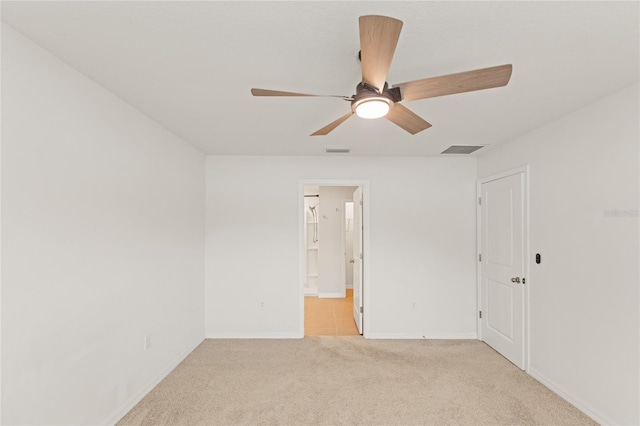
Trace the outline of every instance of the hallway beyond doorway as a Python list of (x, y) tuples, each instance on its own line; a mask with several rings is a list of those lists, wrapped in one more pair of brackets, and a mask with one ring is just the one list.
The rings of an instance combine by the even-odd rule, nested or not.
[(346, 298), (327, 298), (305, 297), (304, 304), (304, 336), (355, 336), (359, 335), (353, 316), (353, 289), (346, 289)]

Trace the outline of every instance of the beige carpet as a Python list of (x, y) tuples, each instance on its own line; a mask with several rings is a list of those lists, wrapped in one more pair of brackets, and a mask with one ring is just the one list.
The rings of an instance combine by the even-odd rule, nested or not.
[(119, 425), (451, 425), (586, 425), (596, 424), (583, 414), (480, 341), (406, 340), (366, 340), (359, 337), (308, 337), (300, 340), (206, 340), (120, 421)]

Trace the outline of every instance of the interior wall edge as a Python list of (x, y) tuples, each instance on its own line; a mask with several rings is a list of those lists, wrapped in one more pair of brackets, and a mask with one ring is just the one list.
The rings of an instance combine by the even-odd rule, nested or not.
[(162, 378), (204, 339), (203, 275), (205, 154), (184, 141), (6, 25), (2, 24), (2, 211), (2, 306), (2, 424), (103, 424), (124, 411), (124, 406), (150, 390), (149, 384)]
[(299, 332), (287, 332), (275, 333), (271, 332), (259, 333), (249, 332), (251, 333), (235, 332), (225, 332), (217, 333), (207, 333), (206, 339), (295, 339), (304, 338), (304, 333), (300, 334)]
[[(637, 396), (639, 392), (640, 298), (638, 283), (638, 229), (637, 212), (640, 190), (638, 175), (640, 87), (635, 83), (478, 156), (478, 179), (527, 164), (530, 168), (529, 194), (530, 230), (527, 284), (530, 290), (529, 307), (529, 374), (597, 421), (604, 424), (638, 424), (640, 413)], [(630, 215), (617, 217), (606, 212), (628, 209)], [(543, 257), (538, 265), (533, 257), (538, 252)], [(596, 316), (584, 316), (584, 312), (598, 312)]]
[(555, 393), (577, 408), (595, 421), (602, 425), (614, 425), (620, 423), (608, 418), (598, 410), (576, 396), (572, 393), (556, 383), (535, 368), (530, 366), (528, 372), (529, 375)]
[(147, 113), (136, 106), (128, 99), (117, 93), (110, 87), (107, 86), (81, 71), (65, 60), (44, 47), (33, 39), (11, 25), (4, 21), (0, 21), (1, 26), (9, 28), (34, 44), (61, 63), (77, 72), (100, 88), (119, 100), (130, 108), (133, 109), (175, 137), (181, 140), (195, 151), (196, 151), (204, 156), (208, 155), (205, 151), (174, 130), (168, 127), (163, 123), (152, 117)]
[(106, 421), (101, 423), (108, 425), (115, 425), (149, 393), (177, 367), (181, 363), (185, 360), (187, 356), (193, 352), (205, 339), (204, 337), (199, 337), (197, 341), (189, 346), (187, 350), (182, 353), (154, 378), (137, 394), (132, 397)]
[(478, 336), (477, 333), (458, 333), (448, 334), (426, 335), (411, 333), (404, 334), (402, 333), (368, 333), (364, 338), (371, 339), (400, 339), (423, 340), (478, 340)]
[(345, 298), (346, 296), (346, 292), (340, 293), (341, 292), (337, 292), (335, 293), (318, 293), (317, 297), (320, 298)]

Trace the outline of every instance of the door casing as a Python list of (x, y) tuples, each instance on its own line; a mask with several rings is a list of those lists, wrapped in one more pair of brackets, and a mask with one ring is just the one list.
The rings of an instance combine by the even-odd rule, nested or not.
[(362, 188), (358, 187), (353, 193), (352, 197), (354, 206), (354, 241), (352, 253), (355, 261), (353, 271), (354, 278), (353, 289), (353, 316), (359, 333), (363, 334), (363, 296), (362, 292), (363, 288), (363, 261), (362, 248), (363, 238), (362, 213), (364, 209), (362, 193)]
[(363, 291), (363, 337), (367, 337), (370, 321), (370, 314), (368, 309), (369, 303), (369, 293), (368, 289), (371, 275), (369, 257), (370, 248), (369, 244), (370, 238), (370, 207), (370, 185), (369, 180), (357, 179), (326, 180), (320, 179), (300, 179), (298, 183), (298, 255), (299, 259), (298, 276), (299, 304), (299, 323), (298, 338), (304, 338), (304, 309), (305, 251), (304, 230), (305, 226), (304, 209), (304, 189), (305, 185), (321, 186), (358, 186), (362, 188), (363, 204)]

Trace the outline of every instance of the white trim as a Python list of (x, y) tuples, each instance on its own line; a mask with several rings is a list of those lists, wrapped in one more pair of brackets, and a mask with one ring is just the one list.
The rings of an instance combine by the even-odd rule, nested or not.
[(529, 169), (529, 165), (524, 165), (519, 167), (518, 167), (502, 172), (491, 175), (486, 176), (478, 179), (478, 183), (486, 183), (491, 181), (496, 180), (513, 175), (521, 173), (528, 173)]
[(562, 398), (574, 406), (599, 424), (604, 425), (611, 425), (620, 424), (620, 422), (611, 419), (601, 413), (579, 398), (573, 395), (563, 387), (559, 385), (534, 368), (535, 367), (529, 367), (528, 374)]
[(523, 201), (525, 205), (523, 209), (523, 225), (524, 229), (523, 242), (524, 251), (523, 256), (523, 269), (524, 273), (523, 277), (527, 280), (524, 291), (524, 338), (524, 371), (529, 372), (531, 355), (530, 329), (531, 325), (530, 316), (530, 289), (532, 282), (530, 272), (530, 186), (530, 167), (528, 164), (523, 166), (511, 169), (503, 172), (480, 178), (477, 181), (476, 196), (476, 240), (477, 244), (476, 253), (476, 271), (477, 277), (476, 297), (477, 301), (476, 318), (478, 340), (482, 340), (482, 333), (481, 320), (477, 312), (482, 311), (482, 262), (480, 262), (478, 257), (481, 253), (482, 247), (481, 233), (482, 229), (481, 214), (481, 205), (477, 202), (481, 196), (482, 192), (481, 188), (482, 184), (517, 174), (523, 174)]
[(208, 333), (206, 337), (208, 339), (297, 339), (305, 337), (303, 332), (301, 336), (301, 334), (296, 332), (266, 332), (262, 333), (258, 332), (251, 332), (247, 333), (241, 332), (220, 332), (218, 333)]
[(479, 317), (479, 313), (482, 309), (482, 288), (481, 284), (482, 280), (482, 275), (481, 262), (479, 256), (481, 255), (482, 245), (482, 240), (481, 235), (482, 227), (481, 222), (482, 218), (481, 213), (481, 206), (478, 201), (481, 200), (481, 181), (477, 179), (476, 190), (476, 197), (475, 201), (476, 209), (476, 255), (475, 259), (476, 263), (476, 302), (477, 308), (475, 313), (476, 323), (476, 329), (478, 340), (482, 340), (482, 325), (481, 320)]
[(199, 338), (197, 343), (188, 346), (189, 349), (181, 353), (168, 367), (164, 369), (139, 392), (131, 398), (119, 409), (111, 416), (109, 420), (100, 424), (115, 425), (130, 411), (152, 390), (177, 367), (180, 363), (204, 341), (204, 338)]
[[(1, 268), (2, 263), (1, 249), (2, 244), (0, 244), (0, 296), (2, 293), (2, 278)], [(0, 241), (2, 241), (1, 234), (2, 236), (2, 221), (1, 219), (2, 215), (0, 215)], [(2, 347), (2, 333), (0, 333), (0, 354), (3, 354)], [(0, 401), (3, 401), (2, 394), (2, 380), (0, 380)], [(1, 161), (2, 151), (1, 147), (2, 145), (0, 142), (0, 170), (1, 172)], [(0, 358), (0, 377), (2, 377), (2, 368), (1, 355)], [(2, 405), (0, 402), (0, 424), (2, 417)], [(2, 203), (2, 196), (0, 192), (0, 212), (2, 211), (1, 207)], [(0, 319), (2, 318), (2, 305), (0, 302)], [(0, 104), (0, 117), (1, 115), (1, 109), (2, 109)], [(0, 320), (0, 330), (2, 329)], [(0, 172), (0, 176), (3, 174)]]
[(524, 305), (525, 311), (525, 319), (526, 323), (524, 328), (525, 336), (525, 371), (529, 372), (531, 356), (531, 347), (530, 332), (531, 328), (530, 305), (530, 290), (533, 280), (531, 279), (530, 266), (530, 179), (530, 165), (524, 167), (524, 180), (523, 187), (525, 191), (524, 202), (525, 202), (524, 215), (524, 270), (527, 281), (525, 285), (525, 301)]
[(406, 334), (398, 333), (400, 334), (377, 333), (370, 333), (366, 338), (373, 339), (408, 339), (431, 340), (478, 340), (477, 334), (473, 333), (447, 334), (430, 335), (412, 334)]
[(346, 296), (346, 289), (344, 292), (328, 293), (318, 293), (317, 296), (319, 298), (345, 298)]
[(318, 295), (318, 290), (317, 286), (309, 287), (311, 286), (305, 286), (304, 289), (304, 293), (305, 297), (317, 297)]
[(363, 284), (363, 308), (364, 312), (363, 317), (364, 322), (363, 327), (363, 337), (368, 338), (368, 333), (370, 322), (368, 310), (369, 303), (370, 267), (371, 262), (367, 259), (370, 251), (370, 207), (370, 183), (368, 179), (344, 179), (338, 180), (316, 179), (300, 179), (298, 182), (298, 221), (299, 235), (298, 242), (299, 272), (298, 276), (299, 300), (299, 335), (295, 337), (304, 337), (304, 249), (304, 225), (304, 185), (325, 186), (358, 186), (362, 188), (364, 209), (363, 210), (363, 224), (364, 228), (363, 237), (363, 256), (364, 262), (363, 267), (364, 271)]

